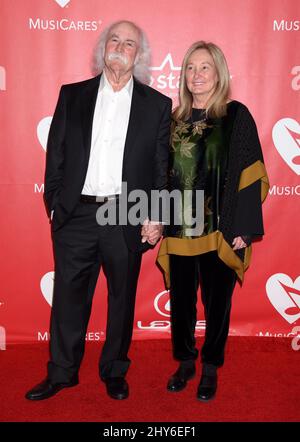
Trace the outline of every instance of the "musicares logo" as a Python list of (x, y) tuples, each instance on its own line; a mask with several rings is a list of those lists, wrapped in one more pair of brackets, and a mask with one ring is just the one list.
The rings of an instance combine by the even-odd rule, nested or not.
[(295, 120), (291, 118), (283, 118), (276, 123), (273, 128), (272, 135), (274, 144), (277, 150), (281, 156), (291, 169), (298, 175), (300, 175), (300, 124)]
[(278, 273), (271, 276), (268, 280), (266, 286), (267, 295), (269, 299), (273, 306), (278, 312), (287, 322), (291, 324), (297, 321), (300, 317), (300, 276), (293, 281), (288, 275), (282, 273)]
[(55, 0), (57, 4), (63, 8), (71, 1), (69, 0)]
[(0, 66), (0, 90), (6, 90), (6, 71), (4, 67), (2, 66)]
[(42, 277), (42, 278), (40, 282), (40, 288), (45, 300), (46, 300), (49, 305), (52, 306), (53, 293), (54, 281), (54, 277), (55, 273), (52, 271), (47, 273)]
[(300, 66), (294, 66), (291, 71), (291, 74), (294, 76), (292, 80), (291, 85), (293, 90), (298, 91), (300, 90)]
[(46, 151), (48, 136), (52, 120), (52, 116), (48, 116), (44, 118), (38, 123), (37, 130), (37, 136), (40, 143), (44, 150)]

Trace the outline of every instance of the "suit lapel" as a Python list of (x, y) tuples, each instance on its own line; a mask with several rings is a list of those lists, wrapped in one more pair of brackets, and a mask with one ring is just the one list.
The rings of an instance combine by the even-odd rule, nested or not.
[(134, 83), (130, 114), (126, 138), (125, 143), (123, 161), (123, 169), (125, 163), (128, 158), (130, 152), (132, 151), (140, 129), (142, 120), (143, 112), (145, 112), (145, 102), (146, 94), (143, 85), (134, 79)]
[(92, 129), (94, 113), (98, 91), (101, 75), (100, 75), (91, 80), (87, 87), (82, 90), (81, 101), (81, 118), (82, 124), (83, 140), (84, 146), (86, 153), (86, 157), (89, 158), (90, 151), (91, 145)]

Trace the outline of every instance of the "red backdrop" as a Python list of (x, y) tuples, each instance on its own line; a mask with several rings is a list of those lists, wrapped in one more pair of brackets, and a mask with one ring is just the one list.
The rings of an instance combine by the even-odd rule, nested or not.
[[(194, 41), (201, 39), (213, 41), (222, 48), (227, 58), (232, 78), (232, 97), (247, 104), (257, 123), (271, 184), (270, 194), (264, 206), (265, 234), (264, 241), (254, 244), (252, 265), (247, 272), (243, 288), (237, 287), (234, 298), (230, 333), (236, 335), (289, 335), (296, 324), (300, 324), (299, 227), (300, 123), (299, 109), (300, 79), (300, 2), (296, 0), (184, 0), (166, 0), (154, 1), (126, 0), (117, 3), (104, 0), (1, 0), (0, 32), (1, 50), (0, 56), (1, 146), (0, 180), (1, 228), (0, 347), (5, 349), (5, 339), (10, 342), (46, 340), (49, 322), (52, 281), (53, 261), (49, 224), (46, 216), (42, 198), (47, 133), (61, 84), (83, 80), (91, 76), (91, 54), (99, 33), (111, 22), (125, 18), (134, 21), (142, 27), (147, 34), (152, 48), (152, 86), (176, 100), (181, 61), (186, 50)], [(139, 281), (135, 320), (134, 338), (168, 338), (170, 333), (168, 293), (162, 293), (164, 289), (161, 274), (154, 265), (157, 249), (144, 255), (141, 276)], [(104, 338), (106, 311), (106, 284), (102, 274), (97, 287), (87, 339), (98, 340)], [(203, 334), (205, 325), (200, 301), (197, 332)]]

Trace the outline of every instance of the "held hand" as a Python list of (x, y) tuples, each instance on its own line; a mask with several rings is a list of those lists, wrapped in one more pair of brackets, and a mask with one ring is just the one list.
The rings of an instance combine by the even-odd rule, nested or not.
[(241, 249), (246, 247), (248, 245), (243, 241), (242, 237), (238, 236), (239, 237), (235, 237), (232, 243), (232, 244), (234, 247), (233, 246), (233, 250), (236, 250)]
[(143, 222), (143, 226), (141, 231), (142, 239), (142, 243), (145, 243), (146, 242), (148, 237), (148, 233), (149, 219), (147, 219)]
[(155, 245), (159, 240), (162, 235), (163, 230), (163, 226), (159, 223), (150, 221), (148, 235), (148, 240), (147, 240), (151, 245)]
[(142, 237), (142, 243), (145, 243), (146, 241), (151, 245), (155, 245), (158, 241), (162, 235), (163, 227), (159, 222), (149, 221), (148, 219), (144, 221), (141, 233)]

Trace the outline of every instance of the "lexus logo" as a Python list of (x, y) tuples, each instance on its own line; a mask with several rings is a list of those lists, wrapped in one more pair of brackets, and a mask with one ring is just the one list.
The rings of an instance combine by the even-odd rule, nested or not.
[(155, 310), (161, 315), (166, 317), (170, 317), (170, 310), (171, 310), (170, 306), (169, 291), (166, 290), (161, 292), (155, 297), (154, 304)]
[(6, 350), (6, 331), (4, 327), (0, 326), (0, 350)]

